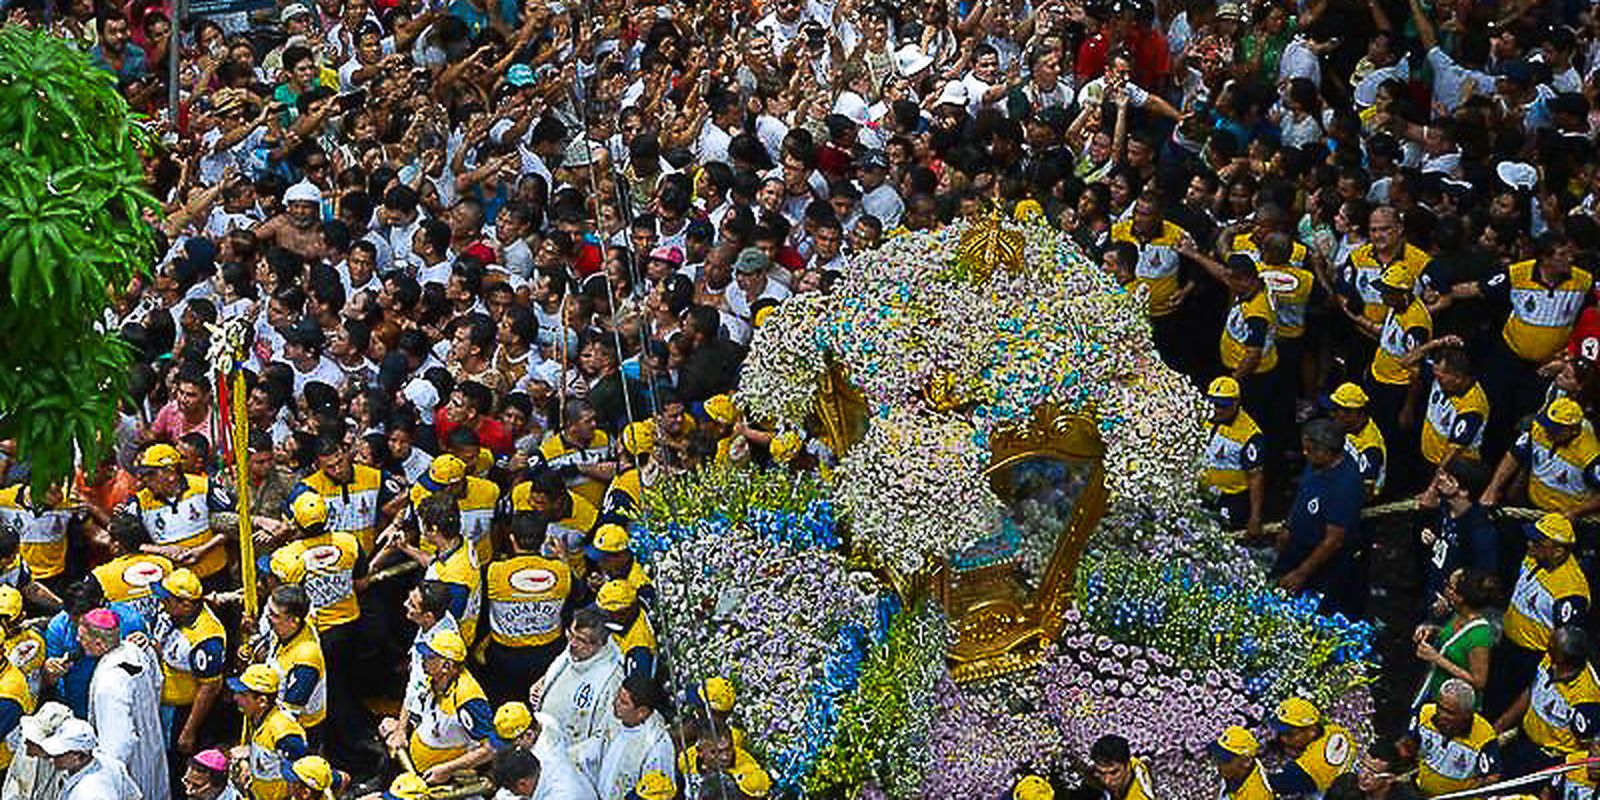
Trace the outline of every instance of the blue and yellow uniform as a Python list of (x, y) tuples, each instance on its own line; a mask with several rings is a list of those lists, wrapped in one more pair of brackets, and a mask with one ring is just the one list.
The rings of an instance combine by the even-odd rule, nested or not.
[[(1315, 286), (1315, 277), (1310, 271), (1296, 265), (1269, 265), (1258, 261), (1258, 269), (1272, 296), (1276, 310), (1277, 338), (1292, 340), (1302, 338), (1306, 329), (1306, 315)], [(1303, 245), (1296, 243), (1297, 248), (1304, 249)]]
[(1361, 430), (1352, 434), (1346, 434), (1345, 443), (1345, 451), (1359, 468), (1364, 481), (1374, 493), (1382, 492), (1386, 479), (1387, 457), (1386, 445), (1382, 432), (1370, 417)]
[(439, 581), (448, 587), (451, 599), (450, 612), (460, 626), (461, 635), (466, 642), (471, 643), (475, 641), (482, 600), (482, 573), (474, 561), (473, 549), (463, 543), (444, 553), (437, 554), (425, 572), (425, 579)]
[[(1259, 247), (1254, 240), (1253, 233), (1236, 234), (1230, 242), (1230, 254), (1243, 254), (1248, 256), (1259, 265), (1262, 260)], [(1307, 267), (1308, 247), (1297, 241), (1292, 244), (1288, 267), (1304, 271)]]
[[(569, 489), (570, 510), (566, 517), (549, 523), (546, 533), (546, 539), (559, 541), (567, 553), (568, 565), (574, 576), (581, 578), (586, 575), (586, 566), (583, 556), (583, 547), (599, 523), (600, 515), (595, 505), (581, 495)], [(515, 484), (510, 493), (510, 504), (512, 512), (529, 512), (540, 511), (533, 498), (533, 485), (530, 480)]]
[(1511, 265), (1505, 272), (1490, 278), (1481, 284), (1483, 295), (1509, 306), (1510, 311), (1502, 329), (1502, 336), (1509, 349), (1522, 360), (1543, 365), (1566, 345), (1578, 316), (1594, 283), (1594, 276), (1582, 268), (1572, 268), (1565, 279), (1553, 285), (1547, 285), (1537, 276), (1536, 261), (1528, 260)]
[(1528, 487), (1529, 501), (1543, 511), (1565, 512), (1579, 507), (1590, 501), (1600, 489), (1600, 441), (1588, 426), (1583, 426), (1576, 438), (1557, 447), (1543, 419), (1535, 419), (1529, 430), (1521, 434), (1511, 449), (1514, 458), (1529, 470)]
[(1373, 244), (1368, 243), (1352, 251), (1348, 265), (1341, 276), (1341, 283), (1344, 293), (1361, 302), (1363, 316), (1375, 323), (1382, 323), (1389, 309), (1382, 303), (1379, 277), (1391, 266), (1398, 264), (1405, 268), (1411, 283), (1415, 284), (1432, 260), (1424, 251), (1410, 244), (1405, 244), (1400, 259), (1387, 263), (1378, 259)]
[(24, 483), (0, 489), (0, 527), (12, 528), (17, 534), (20, 542), (19, 553), (35, 579), (45, 580), (64, 573), (66, 566), (67, 534), (72, 513), (62, 508), (39, 508), (33, 501), (31, 490)]
[(1459, 450), (1463, 455), (1478, 457), (1483, 442), (1484, 430), (1490, 411), (1488, 400), (1480, 384), (1475, 382), (1463, 391), (1453, 394), (1444, 390), (1436, 378), (1432, 383), (1427, 402), (1426, 419), (1421, 432), (1421, 452), (1432, 465), (1441, 465), (1452, 452)]
[(309, 753), (305, 728), (281, 708), (273, 707), (255, 728), (250, 740), (250, 796), (255, 800), (287, 800), (288, 786), (284, 776), (284, 767)]
[(1480, 715), (1474, 714), (1471, 728), (1465, 736), (1453, 739), (1441, 732), (1434, 721), (1437, 713), (1437, 704), (1425, 704), (1412, 722), (1411, 733), (1418, 745), (1416, 785), (1428, 797), (1474, 788), (1486, 782), (1486, 778), (1499, 773), (1499, 749), (1496, 732), (1491, 724)]
[[(1551, 787), (1554, 791), (1556, 800), (1594, 800), (1600, 796), (1600, 780), (1596, 780), (1590, 773), (1596, 768), (1591, 766), (1577, 768), (1555, 776), (1551, 781)], [(1565, 764), (1581, 763), (1589, 758), (1588, 753), (1579, 751), (1567, 754)]]
[[(467, 484), (466, 493), (458, 497), (457, 501), (460, 517), (462, 535), (471, 546), (467, 550), (472, 554), (474, 566), (487, 563), (491, 559), (493, 546), (490, 531), (500, 497), (500, 487), (493, 482), (473, 476), (468, 476), (464, 478)], [(440, 489), (441, 485), (425, 474), (410, 488), (410, 499), (415, 512), (423, 501)], [(421, 548), (426, 552), (432, 552), (432, 545), (424, 540)]]
[(1241, 409), (1232, 422), (1225, 424), (1213, 423), (1206, 451), (1206, 462), (1202, 480), (1213, 494), (1224, 496), (1244, 494), (1249, 488), (1249, 473), (1261, 467), (1265, 441), (1261, 430), (1249, 414)]
[(320, 469), (301, 480), (287, 498), (290, 504), (304, 491), (315, 491), (323, 497), (328, 508), (327, 531), (342, 532), (354, 535), (363, 553), (373, 553), (381, 508), (391, 498), (386, 496), (382, 474), (378, 469), (355, 463), (350, 482), (340, 484)]
[(37, 698), (41, 696), (43, 685), (43, 666), (47, 656), (47, 645), (43, 636), (34, 628), (24, 628), (5, 639), (3, 645), (6, 661), (22, 672), (33, 696)]
[(461, 756), (483, 741), (498, 745), (499, 741), (494, 728), (493, 709), (476, 679), (464, 666), (452, 683), (442, 692), (430, 692), (425, 700), (425, 709), (411, 736), (409, 752), (416, 769), (421, 773), (433, 766)]
[(1307, 795), (1321, 796), (1338, 776), (1353, 769), (1356, 758), (1356, 746), (1349, 733), (1339, 725), (1324, 724), (1321, 735), (1308, 744), (1298, 757), (1267, 780), (1274, 792), (1282, 796)]
[(1551, 634), (1555, 627), (1583, 619), (1590, 603), (1590, 586), (1576, 559), (1569, 556), (1553, 570), (1544, 570), (1531, 556), (1525, 558), (1508, 607), (1503, 618), (1504, 635), (1509, 642), (1525, 649), (1540, 652), (1547, 650)]
[(596, 430), (589, 444), (583, 446), (567, 442), (561, 433), (548, 437), (541, 443), (532, 468), (533, 472), (548, 469), (556, 470), (562, 474), (570, 490), (583, 497), (593, 506), (599, 507), (607, 485), (579, 472), (574, 467), (600, 464), (612, 460), (612, 452), (610, 439), (605, 432)]
[(1581, 751), (1600, 729), (1600, 681), (1591, 665), (1587, 663), (1572, 679), (1558, 681), (1552, 673), (1552, 662), (1547, 654), (1540, 663), (1530, 690), (1528, 707), (1522, 719), (1522, 731), (1532, 743), (1548, 750), (1566, 754)]
[(155, 585), (172, 572), (175, 567), (169, 559), (160, 555), (144, 553), (132, 553), (119, 556), (93, 569), (92, 573), (108, 601), (126, 603), (134, 607), (148, 620), (155, 620), (160, 611), (160, 604), (153, 590)]
[[(200, 547), (213, 539), (210, 514), (232, 511), (232, 504), (218, 487), (213, 487), (205, 477), (183, 474), (184, 485), (172, 499), (157, 498), (148, 488), (141, 488), (129, 502), (129, 510), (139, 516), (157, 545), (172, 545), (188, 548)], [(220, 572), (228, 565), (227, 548), (219, 546), (210, 549), (192, 569), (198, 577), (205, 578)]]
[(311, 604), (311, 618), (319, 633), (358, 620), (362, 614), (353, 582), (363, 570), (360, 545), (353, 533), (341, 531), (331, 531), (321, 535), (300, 539), (284, 545), (272, 560), (272, 568), (278, 579), (285, 583), (303, 585)]
[(321, 724), (326, 716), (327, 686), (326, 668), (320, 643), (313, 625), (308, 622), (285, 641), (280, 641), (266, 662), (280, 677), (278, 705), (309, 730)]
[(11, 734), (16, 731), (22, 717), (35, 711), (37, 698), (23, 672), (9, 662), (0, 667), (0, 770), (8, 768), (14, 755), (10, 745)]
[(164, 679), (161, 701), (163, 705), (179, 707), (192, 705), (199, 686), (221, 682), (227, 659), (226, 630), (208, 606), (203, 603), (194, 619), (181, 627), (169, 616), (163, 613), (154, 629), (154, 638), (159, 648)]
[(1130, 779), (1127, 789), (1117, 800), (1154, 800), (1155, 796), (1152, 779), (1148, 765), (1145, 760), (1139, 757), (1130, 757), (1129, 761)]
[(561, 611), (573, 589), (572, 574), (565, 562), (536, 555), (522, 555), (491, 563), (485, 573), (490, 638), (504, 647), (529, 648), (545, 645), (562, 637)]
[(1259, 374), (1271, 371), (1277, 364), (1276, 336), (1277, 318), (1269, 292), (1264, 288), (1249, 297), (1235, 298), (1228, 313), (1220, 341), (1220, 357), (1224, 368), (1231, 372), (1244, 362), (1250, 349), (1260, 349), (1260, 359), (1252, 372)]
[(1431, 316), (1424, 304), (1414, 298), (1403, 312), (1397, 313), (1386, 306), (1381, 306), (1385, 311), (1369, 373), (1376, 383), (1392, 386), (1408, 386), (1420, 370), (1420, 365), (1405, 366), (1400, 362), (1404, 356), (1431, 338), (1433, 324)]
[(1225, 780), (1221, 791), (1221, 800), (1274, 800), (1275, 796), (1272, 790), (1268, 785), (1265, 770), (1259, 760), (1255, 760), (1251, 771), (1240, 781), (1236, 784)]
[(1137, 246), (1139, 255), (1135, 271), (1135, 283), (1147, 288), (1147, 310), (1151, 317), (1168, 316), (1176, 310), (1172, 301), (1178, 290), (1180, 261), (1178, 246), (1189, 236), (1182, 228), (1170, 221), (1163, 220), (1156, 236), (1145, 240), (1134, 231), (1133, 222), (1129, 219), (1113, 224), (1110, 233), (1111, 242), (1130, 242)]
[(601, 511), (608, 521), (623, 523), (633, 519), (642, 507), (643, 495), (643, 488), (640, 469), (630, 467), (614, 476), (604, 496)]

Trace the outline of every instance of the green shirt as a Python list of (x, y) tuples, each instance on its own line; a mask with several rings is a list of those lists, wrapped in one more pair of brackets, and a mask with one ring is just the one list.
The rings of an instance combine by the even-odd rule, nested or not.
[[(1431, 643), (1448, 661), (1464, 670), (1470, 671), (1469, 654), (1476, 648), (1492, 648), (1498, 638), (1495, 626), (1486, 619), (1480, 617), (1464, 622), (1462, 635), (1456, 636), (1457, 626), (1461, 621), (1454, 617), (1432, 638)], [(1430, 665), (1417, 705), (1434, 701), (1440, 686), (1453, 676), (1438, 667)]]

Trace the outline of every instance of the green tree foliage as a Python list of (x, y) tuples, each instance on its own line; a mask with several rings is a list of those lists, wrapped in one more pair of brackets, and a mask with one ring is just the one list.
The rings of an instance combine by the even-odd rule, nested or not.
[(16, 438), (20, 455), (32, 462), (35, 491), (72, 474), (76, 448), (92, 461), (102, 453), (96, 442), (110, 442), (131, 356), (131, 350), (104, 324), (105, 309), (153, 255), (153, 236), (143, 215), (158, 204), (146, 191), (139, 152), (146, 139), (108, 72), (94, 68), (86, 54), (60, 39), (18, 26), (0, 27), (0, 194), (0, 438)]

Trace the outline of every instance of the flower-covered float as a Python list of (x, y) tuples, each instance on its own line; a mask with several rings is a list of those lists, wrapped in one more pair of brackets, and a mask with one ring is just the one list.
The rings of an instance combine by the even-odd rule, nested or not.
[(1149, 761), (1161, 796), (1198, 797), (1216, 793), (1204, 746), (1229, 724), (1247, 725), (1263, 737), (1271, 707), (1292, 693), (1309, 697), (1360, 738), (1368, 730), (1371, 630), (1364, 624), (1316, 615), (1315, 600), (1284, 597), (1202, 507), (1197, 482), (1206, 431), (1202, 396), (1156, 358), (1141, 303), (1051, 227), (994, 218), (891, 239), (878, 250), (853, 258), (831, 295), (800, 295), (786, 302), (758, 329), (736, 401), (749, 419), (771, 428), (805, 434), (824, 463), (818, 474), (737, 467), (679, 475), (653, 486), (634, 528), (634, 550), (654, 568), (665, 661), (679, 687), (724, 675), (739, 689), (738, 716), (782, 796), (997, 797), (1025, 770), (1047, 772), (1069, 785), (1085, 770), (1089, 745), (1102, 734), (1121, 734)]

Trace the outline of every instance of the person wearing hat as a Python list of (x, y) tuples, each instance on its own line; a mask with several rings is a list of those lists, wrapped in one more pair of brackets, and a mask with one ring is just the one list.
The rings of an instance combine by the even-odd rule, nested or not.
[(753, 314), (752, 306), (760, 300), (769, 298), (780, 302), (791, 297), (791, 289), (770, 277), (772, 262), (767, 253), (756, 247), (746, 247), (739, 252), (733, 264), (734, 284), (726, 288), (724, 296), (728, 312), (746, 325), (740, 329), (745, 335), (737, 344), (748, 345)]
[(1275, 796), (1266, 779), (1266, 771), (1257, 757), (1259, 750), (1258, 741), (1250, 731), (1242, 726), (1235, 725), (1227, 728), (1208, 747), (1208, 753), (1215, 763), (1222, 782), (1221, 800), (1272, 800)]
[(625, 456), (619, 463), (619, 471), (609, 484), (601, 505), (601, 521), (623, 525), (631, 520), (642, 506), (644, 488), (647, 484), (645, 477), (647, 469), (653, 476), (657, 471), (651, 464), (656, 447), (656, 426), (654, 417), (631, 423), (624, 427), (620, 437)]
[(1433, 330), (1432, 317), (1427, 307), (1413, 292), (1414, 279), (1403, 265), (1396, 264), (1388, 267), (1377, 276), (1372, 285), (1379, 300), (1380, 321), (1373, 321), (1369, 312), (1374, 306), (1356, 310), (1346, 296), (1342, 307), (1347, 317), (1362, 331), (1378, 342), (1368, 371), (1375, 412), (1392, 431), (1396, 425), (1412, 385), (1419, 373), (1421, 356), (1427, 354)]
[(1417, 765), (1416, 787), (1428, 797), (1468, 790), (1499, 780), (1499, 744), (1494, 727), (1476, 711), (1477, 694), (1470, 684), (1458, 678), (1453, 678), (1441, 684), (1437, 701), (1423, 706), (1412, 720), (1409, 733), (1399, 742), (1400, 755), (1406, 760), (1415, 760)]
[(91, 574), (98, 583), (107, 602), (125, 603), (134, 608), (147, 620), (154, 620), (162, 607), (152, 590), (161, 579), (172, 572), (175, 567), (171, 560), (159, 554), (144, 552), (145, 548), (153, 544), (149, 532), (137, 516), (119, 512), (108, 521), (107, 532), (111, 542), (113, 557), (108, 561), (92, 569)]
[[(62, 776), (59, 798), (63, 800), (106, 800), (110, 798), (126, 798), (141, 797), (141, 788), (133, 781), (124, 765), (113, 756), (103, 751), (93, 725), (80, 719), (67, 719), (53, 734), (39, 742), (38, 746), (51, 761), (55, 770)], [(168, 795), (153, 795), (162, 798)]]
[(1263, 463), (1266, 442), (1261, 430), (1252, 417), (1241, 407), (1239, 383), (1229, 375), (1213, 379), (1207, 390), (1207, 398), (1212, 406), (1209, 437), (1202, 480), (1212, 499), (1219, 506), (1225, 527), (1231, 530), (1244, 530), (1248, 539), (1260, 538), (1265, 494)]
[(200, 734), (223, 688), (223, 674), (227, 661), (226, 630), (204, 601), (205, 592), (197, 576), (188, 568), (179, 568), (155, 584), (154, 591), (160, 602), (161, 612), (154, 620), (152, 638), (159, 652), (163, 679), (161, 694), (162, 715), (172, 720), (170, 729), (175, 739), (169, 744), (180, 753), (195, 753)]
[(387, 488), (383, 473), (375, 468), (353, 462), (351, 450), (341, 437), (323, 436), (318, 438), (316, 446), (317, 469), (298, 483), (288, 497), (290, 504), (307, 492), (320, 495), (327, 506), (327, 516), (324, 526), (329, 533), (348, 533), (357, 539), (362, 552), (370, 554), (376, 550), (376, 535), (382, 518), (392, 517), (401, 505), (395, 493)]
[(250, 797), (254, 800), (284, 800), (289, 795), (283, 767), (308, 754), (306, 730), (279, 706), (280, 677), (278, 673), (266, 664), (251, 664), (238, 676), (227, 680), (226, 684), (233, 693), (234, 702), (248, 723), (249, 743), (233, 749), (231, 760), (245, 759), (248, 766)]
[(1329, 396), (1332, 418), (1344, 433), (1346, 453), (1358, 467), (1364, 480), (1367, 498), (1372, 499), (1383, 491), (1387, 469), (1387, 452), (1383, 434), (1368, 412), (1369, 397), (1359, 385), (1347, 382), (1339, 385)]
[(632, 586), (645, 604), (651, 604), (655, 593), (649, 576), (630, 550), (630, 538), (626, 529), (616, 523), (604, 523), (596, 529), (592, 542), (584, 549), (590, 565), (587, 579), (592, 588), (597, 590), (610, 580), (624, 580)]
[(857, 177), (862, 196), (860, 202), (862, 212), (878, 221), (878, 231), (899, 227), (904, 214), (905, 204), (898, 190), (889, 179), (890, 164), (886, 153), (881, 150), (869, 150), (861, 157)]
[(211, 748), (195, 754), (189, 758), (179, 784), (183, 791), (181, 800), (242, 800), (243, 796), (232, 785), (229, 778), (229, 759), (221, 749)]
[(1028, 774), (1020, 778), (1015, 785), (1011, 793), (1012, 800), (1054, 800), (1055, 796), (1054, 788), (1046, 778), (1035, 774)]
[(20, 670), (26, 682), (30, 694), (36, 699), (42, 696), (44, 669), (47, 647), (44, 637), (33, 627), (24, 624), (24, 604), (22, 594), (13, 587), (0, 584), (0, 646), (3, 650), (7, 662)]
[(100, 736), (99, 749), (124, 764), (145, 797), (168, 797), (170, 778), (163, 738), (152, 733), (163, 729), (160, 705), (162, 693), (162, 671), (158, 655), (143, 636), (124, 638), (117, 613), (100, 607), (83, 615), (78, 622), (78, 637), (85, 654), (97, 659), (89, 684), (87, 717)]
[(672, 786), (676, 775), (674, 745), (661, 711), (668, 703), (658, 685), (647, 673), (635, 672), (624, 679), (615, 697), (611, 711), (619, 724), (608, 729), (604, 735), (594, 736), (575, 744), (572, 751), (574, 761), (595, 787), (601, 798), (615, 798), (624, 796), (651, 772), (658, 772), (666, 778), (665, 786)]
[[(488, 534), (500, 496), (500, 487), (492, 481), (469, 474), (468, 463), (459, 454), (443, 453), (433, 460), (426, 474), (410, 488), (409, 497), (413, 512), (420, 518), (421, 508), (425, 501), (436, 495), (449, 496), (457, 521), (455, 527), (471, 546), (467, 548), (476, 564), (486, 563), (492, 551), (492, 541)], [(420, 553), (431, 559), (438, 553), (433, 542), (425, 534), (420, 541)], [(397, 531), (389, 536), (394, 546), (403, 548), (404, 538)]]
[(602, 500), (605, 489), (615, 475), (616, 467), (610, 436), (598, 427), (598, 416), (589, 404), (579, 400), (568, 400), (562, 410), (561, 427), (557, 434), (547, 438), (541, 443), (529, 471), (535, 474), (544, 470), (553, 470), (559, 473), (572, 491), (596, 508)]
[(1132, 755), (1128, 741), (1123, 737), (1116, 735), (1102, 735), (1091, 745), (1090, 754), (1094, 780), (1104, 792), (1103, 797), (1107, 800), (1153, 800), (1155, 794), (1148, 766), (1145, 760)]
[(1314, 419), (1302, 426), (1301, 443), (1306, 465), (1286, 522), (1287, 536), (1279, 539), (1278, 555), (1271, 574), (1278, 578), (1278, 586), (1291, 594), (1316, 593), (1321, 595), (1320, 611), (1328, 615), (1339, 611), (1352, 618), (1361, 616), (1365, 610), (1364, 544), (1360, 528), (1360, 514), (1365, 497), (1362, 475), (1354, 460), (1346, 455), (1344, 431), (1330, 419)]
[(508, 539), (511, 550), (488, 564), (483, 578), (490, 638), (484, 652), (486, 688), (492, 701), (502, 703), (525, 696), (529, 685), (536, 676), (542, 675), (564, 648), (561, 620), (574, 603), (574, 584), (571, 570), (563, 560), (544, 555), (548, 522), (535, 512), (517, 512), (511, 516)]
[(1369, 241), (1351, 252), (1348, 264), (1340, 274), (1338, 283), (1341, 293), (1360, 308), (1361, 314), (1370, 322), (1382, 324), (1390, 309), (1381, 299), (1381, 286), (1390, 282), (1379, 282), (1380, 277), (1392, 266), (1403, 267), (1406, 281), (1395, 280), (1395, 285), (1405, 284), (1406, 291), (1413, 291), (1416, 282), (1431, 260), (1426, 252), (1406, 242), (1399, 211), (1391, 206), (1381, 206), (1373, 210), (1369, 218)]
[(1496, 700), (1504, 701), (1527, 685), (1542, 654), (1549, 648), (1552, 631), (1564, 625), (1582, 624), (1590, 612), (1591, 596), (1589, 583), (1573, 552), (1576, 542), (1573, 524), (1565, 517), (1556, 513), (1547, 513), (1538, 520), (1525, 525), (1523, 530), (1530, 543), (1503, 619), (1504, 638), (1495, 649), (1490, 673), (1491, 681), (1488, 708), (1497, 708)]
[(1527, 469), (1527, 493), (1529, 502), (1540, 510), (1559, 513), (1573, 521), (1600, 510), (1600, 442), (1585, 418), (1582, 407), (1569, 397), (1558, 397), (1549, 403), (1518, 438), (1502, 459), (1480, 501), (1487, 506), (1497, 506), (1523, 469)]
[(495, 730), (501, 742), (501, 753), (497, 755), (497, 765), (505, 750), (521, 750), (537, 760), (537, 789), (530, 794), (534, 800), (597, 800), (594, 789), (578, 770), (568, 755), (569, 744), (556, 721), (544, 712), (530, 713), (527, 705), (520, 702), (509, 702), (500, 706), (495, 713)]
[(628, 673), (641, 672), (654, 675), (657, 650), (657, 641), (652, 627), (639, 600), (638, 590), (628, 580), (612, 579), (603, 584), (596, 592), (595, 605), (609, 616), (608, 627), (624, 659)]
[(230, 504), (221, 493), (213, 492), (208, 477), (181, 473), (181, 456), (175, 448), (163, 442), (147, 446), (137, 460), (137, 473), (141, 487), (129, 501), (126, 510), (142, 520), (155, 542), (147, 551), (167, 558), (177, 564), (189, 565), (200, 578), (206, 579), (223, 571), (227, 564), (226, 533), (236, 531), (237, 519)]
[(1521, 732), (1503, 748), (1504, 774), (1519, 775), (1560, 763), (1568, 754), (1585, 751), (1593, 745), (1600, 730), (1600, 678), (1590, 661), (1593, 651), (1587, 632), (1580, 625), (1570, 624), (1557, 627), (1550, 636), (1549, 649), (1542, 657), (1529, 682), (1495, 722), (1495, 731), (1502, 733), (1516, 729)]
[(472, 770), (492, 759), (498, 740), (494, 725), (493, 709), (476, 679), (466, 667), (467, 645), (459, 634), (444, 630), (419, 646), (416, 657), (423, 659), (423, 668), (430, 682), (424, 701), (424, 711), (410, 732), (395, 724), (382, 732), (391, 748), (398, 748), (406, 741), (412, 762), (429, 784), (436, 785), (447, 781), (455, 774)]
[[(474, 550), (466, 545), (461, 533), (462, 518), (455, 496), (448, 492), (437, 492), (421, 500), (417, 508), (416, 517), (421, 536), (418, 549), (402, 542), (399, 546), (425, 565), (424, 579), (443, 583), (450, 592), (450, 614), (459, 625), (464, 639), (474, 642), (478, 623), (482, 598), (481, 568), (477, 562)], [(465, 470), (459, 459), (446, 455), (434, 460), (436, 468), (441, 460), (446, 462), (444, 475), (459, 474)]]
[(1317, 795), (1326, 791), (1336, 777), (1353, 769), (1359, 748), (1349, 732), (1341, 726), (1325, 720), (1315, 705), (1302, 697), (1290, 697), (1279, 704), (1271, 721), (1276, 733), (1276, 740), (1291, 760), (1282, 769), (1268, 777), (1267, 782), (1277, 796)]
[[(23, 716), (34, 713), (38, 697), (37, 690), (31, 687), (29, 677), (17, 660), (17, 655), (25, 655), (25, 651), (13, 648), (8, 640), (5, 648), (6, 657), (0, 668), (0, 771), (9, 767), (13, 757), (11, 745), (13, 733)], [(15, 627), (22, 614), (22, 597), (13, 587), (0, 585), (0, 616), (8, 627)], [(28, 648), (35, 654), (28, 659), (35, 664), (42, 664), (44, 648), (42, 640)]]
[(1465, 351), (1455, 346), (1460, 340), (1454, 337), (1441, 337), (1424, 346), (1425, 350), (1435, 352), (1432, 361), (1433, 381), (1428, 393), (1425, 416), (1420, 435), (1420, 450), (1425, 459), (1435, 467), (1455, 457), (1479, 458), (1491, 414), (1491, 405), (1484, 390), (1475, 377), (1472, 363)]
[(284, 764), (284, 775), (288, 788), (288, 800), (333, 800), (335, 793), (350, 783), (350, 776), (334, 768), (325, 758), (312, 754)]
[(709, 797), (704, 790), (705, 777), (719, 773), (732, 772), (755, 764), (754, 758), (743, 748), (743, 731), (737, 732), (727, 724), (725, 714), (721, 720), (711, 714), (696, 714), (694, 719), (686, 721), (683, 727), (685, 739), (692, 733), (694, 743), (679, 753), (676, 766), (685, 783), (685, 793), (691, 797)]

